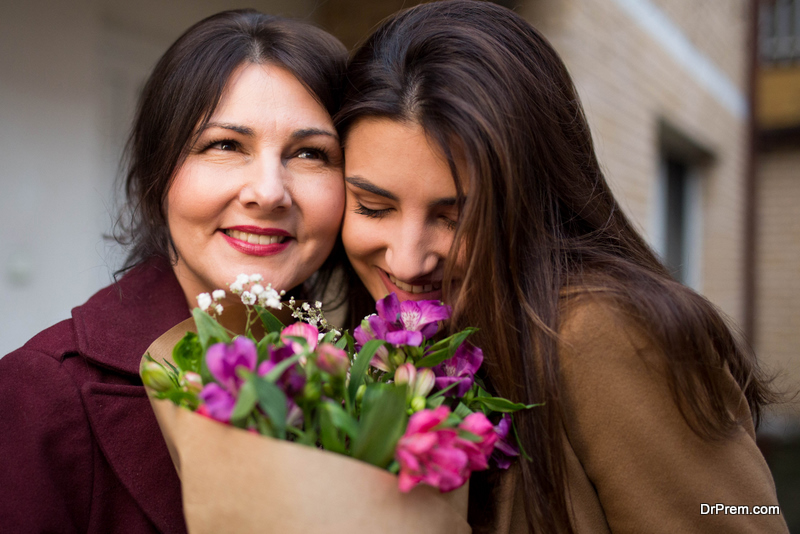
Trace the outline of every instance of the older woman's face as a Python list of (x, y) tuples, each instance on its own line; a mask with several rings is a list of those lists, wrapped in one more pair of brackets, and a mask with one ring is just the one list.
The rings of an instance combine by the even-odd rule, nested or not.
[(448, 164), (438, 148), (433, 145), (419, 125), (385, 119), (362, 119), (352, 127), (346, 140), (346, 207), (342, 236), (348, 258), (373, 298), (378, 299), (394, 291), (401, 300), (441, 299), (444, 264), (452, 243), (458, 215), (456, 187)]
[(261, 275), (277, 289), (289, 289), (303, 282), (320, 267), (331, 251), (340, 227), (344, 205), (344, 192), (340, 143), (328, 113), (290, 72), (278, 66), (246, 64), (234, 71), (219, 104), (176, 175), (167, 196), (167, 218), (170, 234), (177, 250), (176, 274), (190, 304), (199, 293), (227, 287), (240, 273)]

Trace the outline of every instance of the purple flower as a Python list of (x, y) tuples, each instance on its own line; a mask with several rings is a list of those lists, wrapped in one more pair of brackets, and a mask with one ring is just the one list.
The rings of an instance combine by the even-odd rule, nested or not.
[(206, 408), (203, 410), (198, 410), (201, 414), (206, 415), (216, 420), (227, 423), (230, 422), (232, 412), (236, 403), (235, 397), (228, 391), (216, 383), (213, 382), (206, 385), (200, 393), (199, 396), (205, 404), (200, 408)]
[(433, 370), (436, 376), (436, 387), (439, 391), (455, 383), (459, 384), (446, 393), (447, 396), (463, 397), (472, 386), (474, 382), (474, 375), (477, 371), (482, 363), (483, 359), (483, 354), (481, 349), (470, 345), (466, 343), (462, 343), (456, 351), (454, 356), (434, 367)]
[(440, 321), (450, 318), (450, 307), (434, 300), (412, 301), (406, 301), (400, 302), (395, 293), (391, 294), (375, 303), (378, 314), (367, 317), (355, 331), (354, 336), (359, 345), (363, 346), (366, 342), (372, 339), (379, 339), (384, 340), (394, 345), (420, 346), (425, 339), (429, 339), (437, 333)]
[[(293, 397), (302, 392), (306, 379), (304, 371), (298, 362), (286, 369), (276, 383), (288, 396)], [(293, 345), (277, 348), (274, 347), (270, 348), (270, 355), (269, 359), (262, 362), (258, 368), (258, 375), (263, 376), (267, 374), (279, 363), (295, 355)]]
[(400, 302), (396, 294), (392, 293), (375, 304), (378, 312), (378, 316), (390, 324), (390, 333), (385, 339), (391, 343), (418, 346), (422, 343), (422, 338), (430, 339), (437, 333), (440, 321), (450, 318), (450, 307), (434, 300), (424, 300), (418, 301), (408, 300)]
[(257, 351), (255, 343), (247, 337), (239, 336), (231, 344), (217, 343), (208, 348), (206, 358), (208, 369), (217, 382), (231, 394), (236, 394), (244, 381), (236, 373), (237, 367), (243, 367), (251, 372), (255, 370), (257, 359)]
[(509, 468), (514, 458), (520, 455), (517, 445), (513, 444), (509, 434), (511, 427), (511, 416), (505, 413), (498, 424), (493, 427), (499, 439), (495, 444), (494, 451), (492, 452), (491, 459), (499, 468), (504, 469)]

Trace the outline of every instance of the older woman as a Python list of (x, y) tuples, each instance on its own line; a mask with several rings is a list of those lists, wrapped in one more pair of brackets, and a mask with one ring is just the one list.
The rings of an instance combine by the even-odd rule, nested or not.
[(545, 39), (518, 14), (489, 2), (454, 1), (423, 4), (389, 18), (355, 53), (348, 69), (348, 91), (336, 122), (345, 143), (347, 202), (342, 235), (347, 255), (364, 289), (374, 300), (395, 292), (401, 300), (443, 298), (454, 310), (453, 329), (474, 325), (488, 365), (486, 383), (499, 395), (524, 403), (544, 402), (544, 406), (515, 414), (519, 435), (530, 457), (499, 480), (471, 484), (470, 519), (475, 532), (787, 532), (780, 515), (701, 515), (701, 504), (777, 505), (772, 477), (755, 443), (754, 420), (772, 396), (753, 356), (739, 345), (717, 310), (704, 298), (674, 281), (620, 209), (599, 167), (586, 119), (565, 66)]
[[(127, 235), (131, 249), (127, 273), (118, 283), (102, 290), (72, 312), (72, 318), (47, 329), (18, 350), (0, 359), (0, 457), (0, 514), (4, 530), (18, 532), (184, 532), (179, 482), (138, 376), (139, 358), (155, 338), (188, 316), (198, 294), (227, 286), (239, 273), (260, 274), (278, 290), (313, 291), (303, 285), (317, 270), (316, 285), (324, 283), (330, 264), (324, 265), (335, 245), (344, 203), (341, 148), (330, 115), (337, 110), (346, 50), (335, 38), (309, 25), (245, 10), (220, 13), (194, 25), (171, 46), (154, 69), (141, 98), (129, 147)], [(224, 300), (227, 317), (236, 320), (237, 302)]]

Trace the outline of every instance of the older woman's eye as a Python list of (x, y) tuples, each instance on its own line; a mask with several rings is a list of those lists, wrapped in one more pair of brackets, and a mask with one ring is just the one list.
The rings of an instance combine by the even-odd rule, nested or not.
[(227, 139), (222, 140), (216, 140), (211, 142), (207, 144), (203, 150), (215, 149), (225, 151), (235, 151), (239, 149), (239, 143), (233, 140)]
[(320, 160), (325, 162), (329, 161), (329, 157), (327, 151), (321, 148), (315, 148), (307, 147), (302, 149), (297, 152), (296, 157), (303, 159), (307, 159)]

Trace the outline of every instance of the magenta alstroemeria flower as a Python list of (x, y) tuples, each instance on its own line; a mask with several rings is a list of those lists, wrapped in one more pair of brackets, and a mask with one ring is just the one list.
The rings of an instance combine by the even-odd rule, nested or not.
[[(302, 391), (306, 381), (305, 372), (298, 362), (288, 368), (280, 377), (276, 383), (289, 397), (294, 397)], [(258, 375), (263, 376), (267, 374), (280, 362), (295, 355), (292, 344), (288, 346), (277, 348), (270, 348), (270, 358), (262, 362), (258, 367)]]
[(289, 336), (300, 337), (305, 339), (308, 345), (309, 351), (313, 351), (317, 347), (319, 335), (318, 329), (312, 325), (302, 322), (297, 322), (284, 328), (281, 332), (281, 341), (292, 346), (294, 353), (302, 352), (303, 349), (301, 344), (296, 342), (292, 342), (286, 337)]
[(445, 305), (438, 301), (432, 300), (413, 301), (409, 300), (400, 302), (396, 294), (392, 293), (375, 304), (379, 317), (385, 320), (390, 326), (390, 331), (384, 339), (393, 344), (398, 345), (402, 344), (415, 346), (419, 346), (424, 338), (429, 339), (435, 335), (439, 327), (439, 322), (448, 319), (450, 315), (450, 307)]
[(232, 394), (236, 394), (244, 381), (236, 372), (237, 367), (243, 367), (250, 371), (254, 371), (257, 363), (257, 351), (255, 343), (247, 337), (239, 336), (230, 344), (218, 343), (210, 346), (207, 351), (206, 358), (208, 369), (216, 381)]
[[(368, 341), (375, 339), (385, 340), (386, 333), (388, 332), (388, 323), (377, 315), (372, 315), (365, 318), (358, 327), (355, 328), (353, 336), (356, 342), (356, 347), (359, 351)], [(384, 346), (380, 346), (369, 364), (374, 367), (386, 372), (391, 372), (393, 368), (390, 364), (388, 348)]]
[(451, 411), (444, 405), (432, 410), (422, 410), (411, 416), (406, 432), (397, 444), (396, 458), (400, 465), (399, 480), (399, 489), (406, 493), (419, 483), (429, 484), (443, 492), (454, 490), (464, 484), (469, 479), (469, 456), (458, 446), (460, 441), (454, 428), (441, 427)]
[(237, 399), (227, 390), (213, 382), (206, 385), (199, 394), (199, 397), (205, 404), (199, 408), (206, 408), (203, 410), (198, 410), (201, 414), (206, 415), (216, 420), (226, 423), (230, 422), (231, 416)]
[(459, 440), (458, 446), (466, 453), (469, 459), (469, 469), (473, 471), (486, 469), (488, 466), (488, 458), (492, 453), (498, 440), (498, 436), (494, 427), (482, 412), (477, 412), (469, 415), (459, 424), (459, 428), (467, 431), (477, 436), (482, 440), (477, 443), (463, 439)]
[(472, 386), (474, 382), (474, 375), (481, 366), (483, 359), (483, 354), (481, 349), (473, 346), (466, 343), (462, 343), (451, 358), (434, 367), (433, 370), (436, 376), (436, 387), (438, 391), (458, 382), (458, 385), (450, 389), (445, 395), (459, 397), (463, 397)]
[(498, 437), (498, 441), (495, 445), (494, 450), (491, 456), (491, 460), (501, 469), (508, 469), (515, 457), (519, 456), (520, 452), (517, 446), (513, 441), (513, 436), (509, 437), (512, 420), (510, 414), (504, 414), (499, 423), (495, 425), (494, 429)]

